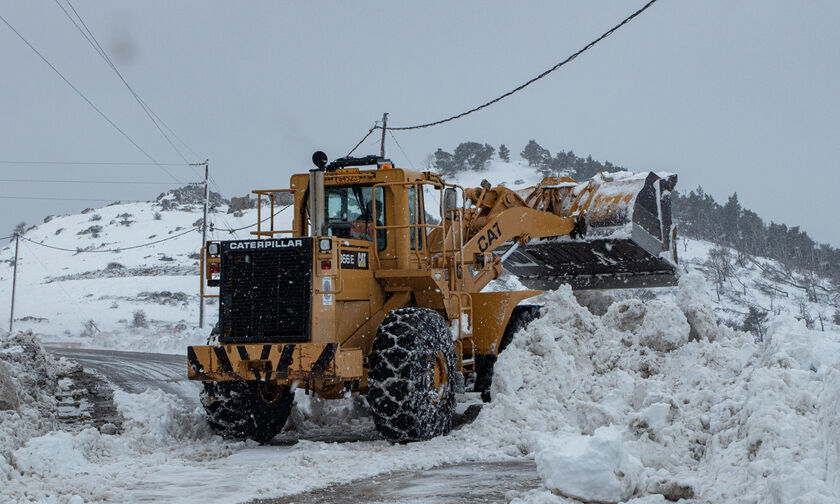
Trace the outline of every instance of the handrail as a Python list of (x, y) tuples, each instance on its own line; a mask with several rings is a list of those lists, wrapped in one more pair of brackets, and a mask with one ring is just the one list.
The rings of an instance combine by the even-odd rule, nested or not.
[[(275, 190), (253, 190), (252, 193), (257, 195), (257, 231), (251, 231), (250, 234), (259, 237), (266, 237), (270, 238), (277, 234), (287, 233), (294, 234), (294, 230), (275, 230), (275, 197), (276, 193), (295, 193), (294, 189), (277, 189)], [(270, 228), (267, 232), (262, 230), (262, 220), (261, 216), (262, 196), (268, 196), (270, 204)]]

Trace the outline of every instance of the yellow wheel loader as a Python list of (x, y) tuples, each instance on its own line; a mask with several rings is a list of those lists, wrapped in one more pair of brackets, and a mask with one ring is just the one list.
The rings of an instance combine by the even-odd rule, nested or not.
[[(604, 289), (674, 285), (676, 257), (669, 196), (677, 177), (661, 175), (601, 174), (582, 184), (566, 177), (550, 178), (521, 192), (483, 182), (480, 187), (465, 188), (447, 182), (437, 174), (396, 168), (389, 160), (377, 157), (343, 158), (328, 163), (325, 153), (313, 154), (314, 170), (291, 176), (290, 189), (258, 190), (257, 224), (253, 239), (207, 242), (202, 255), (202, 296), (206, 286), (219, 288), (219, 321), (206, 345), (188, 347), (188, 378), (205, 383), (201, 398), (213, 430), (228, 438), (269, 441), (284, 427), (296, 387), (326, 399), (364, 393), (378, 432), (393, 442), (424, 440), (450, 431), (456, 392), (464, 387), (464, 378), (474, 374), (475, 389), (487, 400), (495, 359), (517, 331), (539, 316), (539, 307), (521, 302), (566, 282), (576, 289)], [(483, 291), (505, 268), (533, 291)], [(291, 230), (274, 229), (280, 202), (293, 199), (294, 217)]]

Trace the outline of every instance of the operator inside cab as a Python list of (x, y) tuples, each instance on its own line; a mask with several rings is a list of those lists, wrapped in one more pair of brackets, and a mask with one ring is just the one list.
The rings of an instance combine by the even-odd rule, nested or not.
[[(373, 189), (369, 186), (329, 186), (325, 188), (326, 198), (326, 215), (328, 234), (332, 236), (370, 241), (374, 241), (374, 202), (376, 206), (376, 226), (383, 226), (385, 217), (383, 200), (383, 191), (377, 191), (375, 203), (373, 197)], [(385, 248), (385, 230), (378, 230), (377, 242), (380, 250)]]

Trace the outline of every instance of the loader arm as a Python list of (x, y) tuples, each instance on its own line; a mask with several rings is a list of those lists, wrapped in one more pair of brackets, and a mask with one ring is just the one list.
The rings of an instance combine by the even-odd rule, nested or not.
[(522, 206), (513, 206), (494, 213), (492, 218), (488, 219), (482, 228), (472, 235), (464, 245), (462, 252), (465, 262), (471, 262), (476, 269), (480, 268), (479, 273), (473, 277), (474, 289), (480, 290), (500, 275), (504, 256), (493, 255), (493, 252), (506, 243), (510, 246), (518, 247), (526, 244), (532, 239), (563, 235), (567, 235), (574, 230), (574, 220), (567, 217), (561, 217), (551, 213)]
[(480, 289), (500, 274), (503, 268), (516, 275), (525, 286), (534, 289), (553, 289), (567, 283), (576, 289), (604, 289), (669, 286), (676, 283), (676, 255), (673, 240), (674, 230), (671, 219), (670, 193), (677, 180), (672, 174), (601, 174), (580, 185), (568, 177), (544, 179), (538, 186), (517, 192), (501, 186), (491, 188), (485, 181), (481, 187), (464, 190), (466, 197), (473, 205), (464, 211), (466, 242), (463, 249), (464, 261), (472, 264), (474, 288)]

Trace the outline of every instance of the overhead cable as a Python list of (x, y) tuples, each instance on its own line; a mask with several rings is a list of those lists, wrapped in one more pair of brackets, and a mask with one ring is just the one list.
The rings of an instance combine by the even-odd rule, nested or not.
[(201, 229), (201, 226), (197, 226), (172, 236), (158, 240), (133, 246), (117, 248), (118, 249), (96, 250), (72, 249), (44, 244), (30, 239), (23, 235), (19, 235), (21, 239), (25, 240), (31, 243), (42, 247), (61, 251), (77, 253), (116, 253), (146, 247), (174, 239), (187, 234)]
[(391, 136), (397, 146), (404, 156), (408, 162), (412, 169), (416, 171), (416, 168), (404, 149), (402, 147), (396, 137), (393, 133), (392, 131), (388, 130), (388, 132)]
[[(178, 185), (178, 183), (171, 182), (145, 181), (116, 181), (94, 180), (75, 180), (41, 179), (0, 179), (0, 182), (19, 183), (71, 183), (94, 184), (102, 184), (119, 185), (123, 184), (136, 185), (164, 185), (169, 186)], [(198, 184), (198, 182), (187, 182), (193, 185)]]
[(257, 223), (233, 229), (221, 229), (222, 231), (226, 231), (230, 234), (246, 229), (254, 227), (267, 221), (278, 215), (285, 210), (294, 204), (290, 204), (285, 206), (273, 214), (265, 218)]
[[(161, 134), (184, 162), (189, 162), (183, 154), (169, 137), (158, 122), (159, 120), (162, 125), (163, 121), (154, 113), (149, 105), (144, 101), (127, 81), (102, 47), (83, 19), (69, 0), (65, 0), (75, 15), (79, 22), (79, 24), (64, 7), (59, 0), (55, 0), (55, 2), (86, 40), (89, 44), (113, 71), (126, 87)], [(167, 129), (171, 130), (167, 125)]]
[(143, 202), (140, 200), (119, 200), (107, 199), (85, 198), (74, 198), (52, 197), (38, 197), (16, 196), (0, 196), (0, 199), (29, 200), (40, 200), (63, 201), (78, 201), (101, 202), (115, 201), (119, 203), (126, 203)]
[(0, 164), (17, 164), (40, 165), (75, 165), (92, 166), (96, 165), (109, 166), (181, 166), (185, 167), (190, 165), (187, 163), (160, 163), (138, 162), (90, 162), (68, 161), (37, 161), (15, 160), (0, 160)]
[[(455, 115), (439, 120), (410, 126), (386, 127), (390, 130), (412, 130), (426, 128), (438, 125), (458, 119), (488, 107), (522, 90), (528, 86), (552, 73), (573, 60), (625, 25), (638, 16), (654, 4), (658, 0), (650, 0), (649, 2), (617, 24), (597, 38), (590, 42), (582, 48), (558, 63), (531, 79), (503, 94), (487, 102)], [(381, 129), (383, 126), (374, 126), (364, 138), (366, 138), (375, 129)]]
[(135, 141), (121, 128), (112, 120), (83, 93), (63, 75), (60, 71), (0, 14), (0, 19), (34, 52), (69, 86), (90, 106), (115, 129), (142, 153), (146, 157), (173, 179), (179, 182), (181, 181), (165, 168)]
[(372, 127), (371, 127), (361, 140), (345, 155), (349, 157), (353, 154), (353, 153), (375, 130), (379, 128), (380, 127), (376, 124)]

